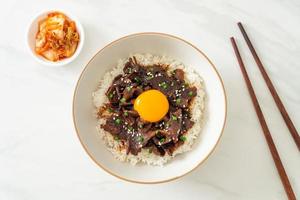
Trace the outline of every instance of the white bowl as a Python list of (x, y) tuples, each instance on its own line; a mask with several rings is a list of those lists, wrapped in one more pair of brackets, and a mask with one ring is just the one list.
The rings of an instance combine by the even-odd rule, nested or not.
[[(33, 19), (29, 26), (27, 34), (27, 44), (29, 48), (31, 54), (39, 63), (50, 66), (60, 66), (65, 65), (71, 62), (78, 56), (82, 49), (85, 37), (83, 28), (81, 24), (77, 18), (68, 13), (64, 11), (56, 10), (49, 10), (51, 11), (46, 11), (42, 12), (35, 17)], [(80, 39), (76, 50), (74, 54), (70, 57), (56, 62), (50, 61), (39, 55), (35, 53), (35, 38), (38, 31), (38, 24), (41, 20), (46, 18), (48, 14), (57, 11), (62, 13), (75, 22), (77, 31)]]
[[(226, 97), (224, 87), (220, 76), (215, 67), (209, 59), (204, 53), (187, 41), (171, 35), (159, 33), (138, 33), (121, 38), (109, 44), (99, 51), (88, 63), (80, 76), (74, 93), (73, 106), (73, 118), (75, 127), (79, 140), (90, 157), (102, 168), (109, 173), (124, 180), (140, 183), (160, 183), (176, 179), (186, 174), (194, 169), (207, 159), (215, 148), (221, 136), (225, 124), (226, 114)], [(149, 53), (161, 55), (167, 55), (181, 61), (188, 66), (195, 66), (198, 73), (203, 77), (207, 94), (205, 118), (204, 126), (192, 150), (176, 157), (163, 167), (140, 165), (135, 166), (115, 160), (96, 131), (96, 120), (93, 114), (95, 109), (92, 100), (92, 94), (96, 89), (102, 76), (114, 66), (116, 66), (118, 59), (127, 57), (132, 53)]]

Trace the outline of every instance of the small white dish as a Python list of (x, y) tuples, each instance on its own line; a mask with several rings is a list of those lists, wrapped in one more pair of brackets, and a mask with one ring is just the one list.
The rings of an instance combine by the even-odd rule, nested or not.
[[(81, 24), (77, 18), (67, 12), (59, 10), (47, 10), (49, 11), (44, 11), (40, 13), (35, 17), (33, 19), (28, 28), (27, 36), (26, 41), (27, 39), (27, 46), (29, 47), (30, 53), (33, 57), (35, 59), (40, 63), (44, 65), (51, 66), (62, 66), (68, 64), (74, 60), (76, 59), (81, 51), (84, 43), (85, 36), (83, 28)], [(74, 54), (70, 57), (56, 62), (50, 61), (39, 55), (35, 53), (35, 41), (36, 35), (38, 31), (38, 24), (41, 20), (46, 18), (48, 14), (55, 11), (60, 12), (64, 14), (69, 18), (75, 22), (77, 31), (79, 35), (79, 42), (76, 50)]]
[[(205, 54), (199, 49), (183, 39), (171, 35), (160, 33), (138, 33), (121, 38), (109, 44), (99, 51), (93, 56), (84, 69), (80, 76), (74, 93), (73, 104), (73, 119), (75, 127), (79, 140), (90, 157), (102, 168), (109, 173), (124, 180), (139, 183), (161, 183), (176, 179), (190, 172), (206, 160), (215, 148), (222, 134), (226, 119), (227, 105), (225, 91), (221, 78), (213, 64)], [(125, 58), (134, 53), (148, 53), (160, 55), (166, 55), (182, 62), (188, 67), (192, 67), (200, 74), (204, 81), (206, 93), (206, 104), (204, 116), (204, 124), (200, 134), (191, 151), (185, 153), (177, 156), (163, 167), (149, 166), (141, 164), (134, 166), (128, 163), (121, 162), (115, 159), (107, 149), (96, 130), (97, 121), (94, 115), (95, 111), (92, 98), (92, 94), (96, 89), (103, 75), (117, 65), (119, 58)]]

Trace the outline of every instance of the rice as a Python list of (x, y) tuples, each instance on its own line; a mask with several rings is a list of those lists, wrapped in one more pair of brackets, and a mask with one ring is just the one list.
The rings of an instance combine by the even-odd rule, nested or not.
[[(168, 64), (170, 70), (178, 69), (182, 69), (185, 73), (185, 80), (196, 87), (197, 87), (197, 95), (192, 103), (191, 108), (191, 119), (195, 122), (192, 128), (187, 131), (186, 136), (186, 141), (174, 151), (172, 156), (166, 154), (162, 157), (154, 154), (155, 153), (149, 153), (147, 149), (142, 149), (138, 155), (126, 154), (126, 150), (121, 142), (116, 141), (110, 133), (105, 131), (101, 128), (101, 124), (105, 124), (105, 119), (102, 118), (98, 120), (98, 123), (96, 127), (98, 132), (105, 143), (108, 149), (113, 155), (116, 159), (121, 161), (128, 162), (134, 165), (140, 162), (150, 165), (156, 165), (161, 166), (169, 161), (177, 155), (191, 150), (193, 144), (201, 131), (202, 127), (203, 114), (205, 105), (205, 93), (203, 80), (197, 72), (191, 67), (187, 67), (182, 63), (176, 60), (166, 56), (161, 56), (149, 54), (134, 54), (129, 57), (135, 56), (138, 62), (143, 65), (164, 64)], [(116, 67), (112, 69), (112, 71), (106, 73), (103, 78), (100, 82), (99, 86), (93, 94), (93, 102), (97, 110), (105, 103), (108, 102), (108, 98), (106, 97), (105, 93), (111, 84), (115, 76), (124, 72), (123, 71), (124, 64), (128, 61), (128, 58), (125, 59), (120, 59)]]

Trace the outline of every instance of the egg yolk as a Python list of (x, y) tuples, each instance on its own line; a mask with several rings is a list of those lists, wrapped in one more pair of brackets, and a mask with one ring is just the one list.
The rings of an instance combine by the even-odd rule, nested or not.
[(151, 89), (153, 90), (148, 90), (139, 95), (134, 102), (134, 110), (136, 110), (142, 119), (149, 122), (156, 122), (162, 119), (167, 113), (169, 109), (169, 103), (166, 97), (163, 93), (158, 90)]

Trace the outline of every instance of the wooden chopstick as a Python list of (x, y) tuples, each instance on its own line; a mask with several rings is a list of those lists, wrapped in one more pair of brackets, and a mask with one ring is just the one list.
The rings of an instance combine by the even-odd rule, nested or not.
[(263, 65), (254, 48), (241, 22), (237, 22), (238, 26), (253, 56), (258, 67), (270, 91), (277, 106), (288, 128), (290, 133), (294, 140), (298, 148), (298, 151), (300, 151), (300, 137), (295, 127), (286, 110), (277, 92), (268, 75)]
[(296, 197), (294, 193), (283, 165), (273, 140), (270, 132), (267, 125), (263, 114), (257, 99), (255, 93), (248, 75), (241, 57), (237, 46), (235, 41), (233, 37), (230, 38), (230, 39), (236, 56), (241, 70), (248, 89), (250, 95), (257, 115), (261, 126), (271, 154), (279, 175), (284, 188), (289, 200), (296, 200)]

